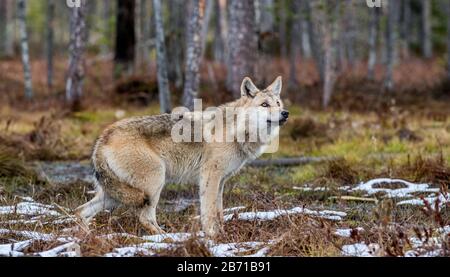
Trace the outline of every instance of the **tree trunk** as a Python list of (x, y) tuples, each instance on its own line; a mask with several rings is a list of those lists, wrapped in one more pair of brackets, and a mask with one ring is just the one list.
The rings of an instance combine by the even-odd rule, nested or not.
[(203, 49), (202, 48), (204, 38), (201, 37), (204, 33), (202, 28), (204, 27), (205, 0), (192, 0), (193, 4), (191, 16), (188, 23), (187, 42), (186, 62), (185, 73), (185, 78), (183, 94), (183, 105), (191, 110), (193, 109), (194, 99), (198, 97), (198, 92), (200, 79), (199, 72)]
[(375, 68), (377, 61), (377, 50), (379, 32), (380, 14), (380, 9), (378, 8), (371, 8), (369, 11), (370, 15), (369, 36), (369, 48), (368, 71), (368, 79), (370, 80), (374, 80), (375, 76)]
[(411, 27), (411, 0), (402, 0), (402, 13), (401, 28), (400, 32), (401, 50), (401, 58), (406, 60), (409, 56), (410, 29)]
[(33, 96), (32, 81), (30, 59), (29, 55), (28, 36), (26, 18), (26, 0), (17, 0), (18, 7), (17, 8), (19, 27), (20, 37), (21, 43), (21, 53), (24, 72), (25, 96), (27, 99), (31, 99)]
[(339, 16), (339, 2), (327, 2), (325, 6), (327, 10), (324, 16), (324, 21), (322, 25), (323, 46), (324, 50), (324, 69), (323, 100), (323, 104), (322, 102), (324, 108), (328, 107), (331, 100), (332, 95), (334, 91), (334, 87), (337, 77), (337, 42), (339, 34), (338, 24)]
[(66, 84), (66, 100), (73, 110), (79, 110), (81, 103), (81, 99), (83, 92), (84, 68), (84, 58), (83, 58), (87, 37), (87, 33), (86, 14), (87, 4), (86, 0), (81, 0), (81, 4), (79, 8), (71, 8), (71, 15), (70, 19), (71, 28), (69, 52), (70, 53), (69, 60), (69, 65)]
[(156, 39), (157, 61), (157, 74), (160, 104), (160, 108), (162, 113), (168, 113), (171, 111), (171, 107), (169, 85), (168, 79), (166, 53), (163, 21), (162, 17), (161, 0), (153, 0), (153, 8), (155, 25)]
[(236, 97), (240, 97), (240, 86), (242, 79), (246, 76), (253, 76), (255, 70), (257, 47), (257, 41), (255, 25), (255, 9), (253, 1), (229, 0), (229, 32), (228, 43), (229, 55), (227, 78), (227, 89)]
[(431, 32), (431, 0), (422, 0), (422, 46), (423, 56), (426, 58), (431, 58), (433, 54)]
[(142, 52), (144, 41), (143, 33), (142, 28), (142, 22), (143, 18), (141, 17), (142, 11), (142, 0), (135, 0), (135, 9), (134, 13), (135, 23), (135, 35), (136, 39), (135, 50), (135, 56), (134, 60), (135, 72), (139, 72), (141, 70), (143, 63), (143, 57)]
[(310, 41), (311, 48), (313, 57), (315, 61), (317, 69), (319, 73), (320, 83), (321, 81), (323, 84), (325, 71), (324, 64), (324, 58), (321, 52), (320, 42), (320, 37), (316, 35), (318, 33), (315, 29), (316, 24), (313, 23), (313, 14), (311, 4), (316, 2), (311, 2), (306, 0), (301, 2), (304, 4), (304, 11), (306, 19), (307, 25), (307, 30)]
[(280, 19), (279, 26), (279, 36), (280, 50), (280, 54), (283, 59), (287, 59), (287, 54), (288, 49), (287, 44), (287, 30), (286, 32), (287, 26), (287, 20), (286, 1), (284, 0), (280, 0), (279, 3), (279, 15)]
[(259, 0), (259, 18), (258, 22), (259, 26), (258, 27), (261, 34), (268, 34), (273, 33), (274, 29), (275, 20), (273, 15), (274, 5), (274, 0)]
[(46, 25), (47, 33), (46, 31), (47, 39), (46, 47), (47, 67), (47, 85), (49, 90), (51, 91), (53, 87), (53, 63), (54, 41), (54, 24), (55, 8), (55, 4), (54, 0), (47, 0), (47, 14)]
[(214, 46), (213, 52), (214, 60), (221, 63), (225, 63), (226, 57), (226, 43), (225, 45), (226, 37), (225, 31), (226, 29), (226, 2), (223, 0), (215, 0), (214, 3), (215, 25)]
[(446, 6), (447, 8), (447, 78), (450, 83), (450, 0), (447, 0)]
[(187, 16), (185, 15), (185, 11), (188, 6), (187, 1), (183, 0), (169, 0), (168, 4), (170, 12), (169, 15), (169, 22), (172, 24), (169, 24), (168, 44), (168, 73), (169, 79), (174, 80), (175, 87), (179, 89), (183, 87), (183, 72), (182, 68), (184, 63), (185, 37), (185, 28)]
[(104, 41), (101, 45), (101, 52), (103, 56), (105, 56), (110, 52), (110, 48), (107, 42), (106, 44), (106, 41), (110, 39), (112, 34), (111, 29), (110, 22), (111, 24), (111, 0), (103, 0), (102, 22), (102, 24)]
[(396, 57), (397, 33), (397, 29), (399, 5), (400, 1), (390, 1), (388, 9), (388, 19), (386, 33), (386, 55), (387, 69), (384, 86), (387, 91), (392, 91), (394, 85), (393, 74)]
[(4, 57), (5, 56), (6, 48), (6, 44), (7, 38), (6, 40), (7, 32), (7, 24), (8, 18), (7, 20), (8, 5), (7, 7), (8, 2), (4, 0), (0, 2), (0, 51), (0, 58)]
[(344, 37), (344, 41), (346, 61), (351, 67), (354, 65), (355, 57), (355, 39), (356, 35), (355, 16), (355, 9), (353, 0), (346, 0), (345, 5), (344, 25), (345, 27)]
[(301, 44), (302, 56), (305, 58), (311, 58), (312, 56), (311, 41), (309, 29), (309, 25), (310, 21), (308, 20), (308, 16), (306, 13), (305, 8), (305, 4), (304, 2), (308, 0), (297, 0), (294, 2), (299, 2), (300, 7), (301, 25)]
[(290, 45), (290, 59), (289, 57), (290, 67), (289, 82), (288, 84), (290, 88), (295, 88), (299, 85), (297, 77), (297, 65), (300, 49), (302, 20), (301, 15), (301, 1), (291, 1), (291, 11), (293, 14), (293, 19), (290, 37), (291, 44)]
[(202, 57), (207, 49), (208, 35), (211, 18), (214, 5), (214, 0), (204, 0), (206, 1), (205, 6), (204, 17), (201, 29), (202, 29), (202, 36), (201, 34), (202, 42)]
[(15, 26), (16, 22), (14, 19), (14, 15), (15, 9), (14, 0), (5, 0), (7, 9), (6, 16), (6, 31), (4, 44), (5, 46), (5, 50), (4, 55), (8, 57), (11, 57), (15, 55), (14, 45), (15, 31)]
[(116, 31), (115, 56), (115, 77), (120, 77), (124, 70), (128, 74), (132, 73), (135, 56), (135, 46), (136, 42), (135, 31), (135, 23), (134, 19), (135, 7), (135, 0), (117, 0), (117, 8)]

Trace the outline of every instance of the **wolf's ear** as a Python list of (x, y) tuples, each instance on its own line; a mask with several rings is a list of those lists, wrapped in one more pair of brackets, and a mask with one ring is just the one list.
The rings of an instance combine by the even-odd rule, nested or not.
[(266, 90), (272, 91), (274, 94), (279, 95), (281, 94), (282, 86), (282, 78), (280, 75)]
[(249, 77), (245, 77), (241, 85), (241, 96), (244, 97), (250, 97), (252, 98), (256, 96), (256, 95), (259, 91), (259, 89), (257, 88)]

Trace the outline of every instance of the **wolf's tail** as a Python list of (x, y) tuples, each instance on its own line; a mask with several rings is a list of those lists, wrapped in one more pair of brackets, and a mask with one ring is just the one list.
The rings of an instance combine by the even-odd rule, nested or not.
[(108, 196), (114, 199), (123, 204), (130, 206), (141, 207), (148, 204), (149, 200), (143, 191), (136, 188), (125, 182), (119, 180), (116, 176), (113, 171), (108, 168), (97, 168), (94, 173), (96, 178), (97, 182)]

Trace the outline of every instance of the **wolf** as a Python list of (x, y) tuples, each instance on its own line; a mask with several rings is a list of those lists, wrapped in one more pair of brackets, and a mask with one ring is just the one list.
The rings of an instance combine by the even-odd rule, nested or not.
[[(272, 139), (278, 136), (280, 127), (286, 123), (289, 117), (289, 112), (285, 110), (280, 96), (282, 88), (282, 80), (280, 76), (269, 86), (263, 90), (258, 89), (250, 78), (246, 77), (241, 84), (241, 97), (233, 102), (222, 105), (216, 108), (220, 111), (231, 110), (259, 110), (257, 122), (266, 122), (263, 126), (270, 136), (270, 141), (230, 141), (215, 140), (208, 142), (173, 142), (172, 129), (182, 120), (186, 120), (187, 115), (175, 116), (167, 114), (137, 117), (121, 120), (107, 127), (96, 141), (92, 156), (92, 161), (95, 173), (96, 193), (94, 198), (75, 210), (76, 215), (86, 224), (100, 211), (112, 209), (120, 205), (133, 206), (141, 224), (150, 234), (164, 233), (157, 223), (156, 210), (162, 189), (166, 183), (199, 184), (201, 229), (209, 236), (213, 236), (222, 230), (223, 214), (223, 202), (222, 198), (224, 185), (228, 178), (235, 174), (247, 163), (259, 157)], [(224, 131), (220, 136), (233, 133), (248, 138), (249, 134), (245, 129), (225, 126)], [(230, 116), (223, 112), (222, 122), (226, 125)], [(206, 127), (208, 121), (201, 126)]]

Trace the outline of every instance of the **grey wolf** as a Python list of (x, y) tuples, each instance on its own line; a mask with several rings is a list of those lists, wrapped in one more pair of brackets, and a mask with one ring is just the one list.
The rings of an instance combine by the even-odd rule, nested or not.
[[(154, 234), (164, 232), (157, 223), (156, 210), (162, 189), (166, 183), (179, 183), (183, 184), (194, 183), (199, 185), (200, 203), (200, 214), (202, 230), (208, 235), (213, 236), (220, 231), (223, 218), (223, 202), (222, 198), (224, 185), (228, 178), (239, 171), (246, 163), (259, 157), (268, 145), (268, 141), (196, 142), (174, 142), (171, 132), (175, 125), (183, 120), (183, 116), (177, 118), (168, 114), (138, 117), (121, 120), (107, 127), (97, 140), (93, 151), (92, 158), (95, 174), (97, 193), (93, 199), (76, 209), (76, 213), (86, 224), (99, 212), (106, 209), (112, 209), (120, 205), (124, 205), (135, 208), (140, 222), (147, 231)], [(264, 126), (271, 137), (277, 137), (280, 127), (288, 120), (289, 112), (284, 109), (280, 95), (282, 88), (282, 81), (280, 76), (270, 86), (263, 90), (258, 89), (248, 77), (243, 80), (241, 87), (241, 97), (235, 101), (218, 107), (218, 110), (238, 109), (263, 111), (257, 120), (267, 122)], [(242, 130), (224, 126), (225, 133), (235, 132), (237, 136)], [(226, 124), (226, 113), (221, 120)]]

